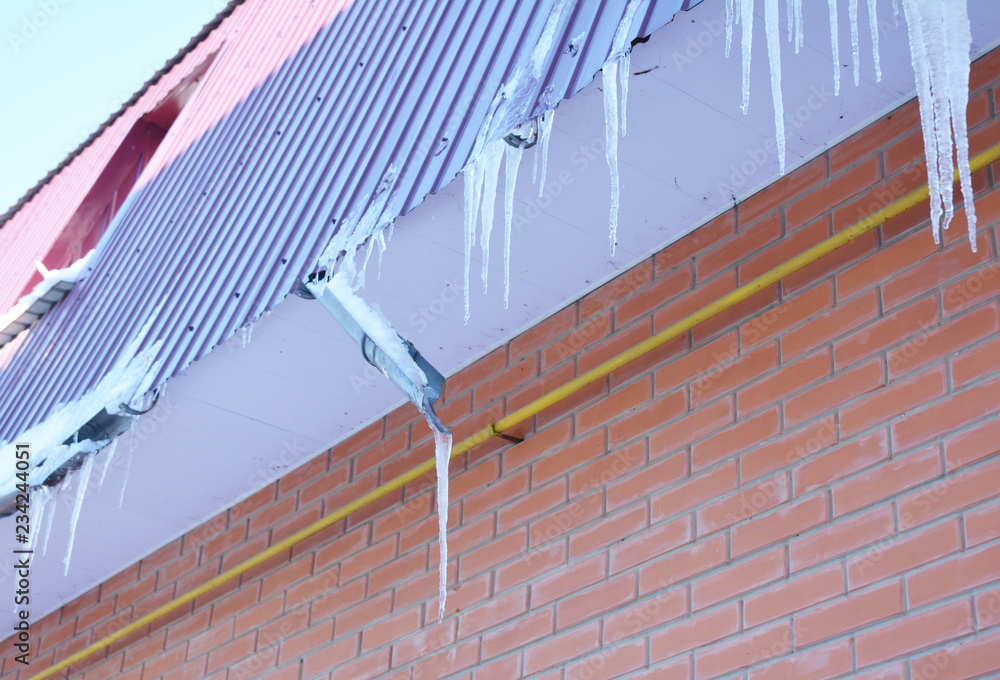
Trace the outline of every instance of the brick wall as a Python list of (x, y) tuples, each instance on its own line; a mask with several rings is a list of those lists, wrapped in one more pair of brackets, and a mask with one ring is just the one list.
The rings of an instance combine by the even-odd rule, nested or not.
[[(448, 616), (436, 625), (436, 531), (429, 477), (404, 489), (72, 669), (71, 678), (362, 679), (422, 680), (666, 678), (965, 678), (1000, 673), (1000, 320), (1000, 266), (996, 260), (1000, 197), (993, 168), (976, 173), (979, 253), (970, 253), (961, 212), (940, 247), (930, 239), (926, 203), (515, 429), (523, 444), (494, 441), (453, 461)], [(911, 102), (448, 379), (441, 415), (460, 439), (924, 182), (917, 106)], [(404, 407), (34, 624), (35, 673), (433, 455), (427, 427)], [(969, 114), (973, 152), (1000, 140), (996, 111), (1000, 50), (974, 64)], [(3, 680), (28, 677), (12, 660), (4, 641)]]

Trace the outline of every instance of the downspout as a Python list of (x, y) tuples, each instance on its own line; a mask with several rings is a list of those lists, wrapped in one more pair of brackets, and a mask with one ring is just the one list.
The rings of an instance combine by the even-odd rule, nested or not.
[[(451, 457), (456, 457), (489, 440), (620, 368), (650, 352), (764, 289), (879, 226), (885, 222), (927, 199), (930, 192), (925, 184), (857, 223), (777, 266), (647, 339), (493, 423), (458, 443), (452, 448)], [(395, 478), (237, 565), (227, 570), (187, 593), (170, 601), (120, 629), (33, 676), (28, 680), (42, 680), (91, 655), (257, 566), (435, 469), (435, 459), (430, 459)], [(970, 163), (972, 171), (979, 170), (1000, 159), (1000, 143), (973, 157)], [(954, 179), (959, 179), (956, 169)]]

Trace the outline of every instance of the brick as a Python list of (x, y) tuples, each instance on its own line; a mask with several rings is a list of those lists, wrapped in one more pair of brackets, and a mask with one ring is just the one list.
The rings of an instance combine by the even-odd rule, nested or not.
[(216, 648), (209, 652), (206, 670), (209, 674), (222, 668), (233, 666), (236, 661), (246, 658), (255, 651), (256, 631), (244, 635)]
[(976, 426), (959, 434), (946, 438), (944, 444), (946, 466), (949, 472), (979, 461), (1000, 452), (1000, 419), (993, 419)]
[(479, 383), (474, 389), (473, 396), (474, 408), (478, 409), (523, 385), (539, 374), (539, 358), (534, 355), (530, 355), (505, 368), (492, 377)]
[(732, 563), (732, 569), (705, 576), (692, 583), (692, 610), (697, 611), (779, 579), (787, 575), (786, 564), (786, 548), (778, 548), (747, 559)]
[(975, 596), (975, 607), (977, 615), (977, 629), (982, 630), (1000, 624), (1000, 589), (994, 586), (984, 592), (980, 593)]
[[(739, 279), (741, 284), (745, 284), (757, 277), (791, 259), (830, 236), (829, 220), (824, 217), (813, 221), (801, 227), (785, 233), (781, 239), (758, 254), (754, 255), (739, 265)], [(819, 287), (819, 291), (825, 288), (832, 292), (832, 285), (827, 281)]]
[(995, 338), (980, 344), (973, 348), (959, 353), (949, 360), (952, 378), (952, 387), (956, 390), (987, 377), (997, 372), (998, 367), (994, 359), (1000, 349), (1000, 338)]
[(602, 428), (579, 437), (556, 452), (538, 460), (531, 467), (531, 484), (533, 489), (537, 489), (556, 478), (580, 466), (593, 460), (601, 460), (608, 451), (606, 429)]
[(732, 530), (731, 545), (731, 555), (734, 557), (748, 553), (763, 547), (795, 536), (828, 520), (828, 498), (826, 494), (820, 494), (794, 503), (763, 515), (754, 517), (747, 523), (737, 526)]
[(798, 294), (784, 300), (777, 306), (747, 321), (740, 326), (740, 336), (741, 346), (745, 349), (777, 337), (804, 322), (829, 312), (834, 307), (834, 293), (832, 284), (828, 281), (824, 281)]
[(464, 609), (458, 623), (458, 636), (463, 639), (503, 624), (512, 619), (520, 616), (528, 611), (528, 587), (523, 587), (492, 598), (471, 608)]
[(503, 346), (494, 350), (452, 376), (448, 378), (446, 386), (449, 400), (457, 395), (491, 377), (502, 370), (507, 366), (507, 348)]
[(697, 228), (655, 255), (655, 268), (656, 276), (660, 276), (669, 271), (690, 261), (735, 233), (736, 229), (736, 211), (731, 209), (703, 225)]
[(460, 578), (464, 579), (492, 568), (498, 564), (524, 553), (527, 548), (527, 528), (521, 528), (499, 537), (473, 550), (466, 552), (458, 557)]
[(787, 427), (802, 423), (861, 396), (883, 387), (885, 383), (881, 361), (873, 360), (839, 373), (828, 380), (787, 399), (784, 403), (785, 425)]
[(529, 529), (529, 542), (532, 547), (548, 542), (568, 532), (572, 532), (604, 514), (604, 494), (599, 490), (573, 501), (565, 507), (541, 517), (530, 524)]
[[(768, 678), (796, 678), (796, 680), (820, 680), (848, 674), (852, 668), (852, 648), (849, 640), (841, 640), (803, 652), (797, 653), (790, 658), (775, 661), (764, 667), (750, 671), (749, 680), (764, 680)], [(896, 680), (903, 680), (904, 675), (900, 674)], [(887, 675), (883, 680), (890, 680)]]
[(966, 548), (971, 547), (1000, 538), (1000, 504), (994, 502), (987, 506), (966, 513), (964, 520)]
[(987, 635), (982, 635), (951, 644), (943, 649), (912, 659), (910, 665), (913, 679), (940, 678), (944, 680), (956, 680), (975, 677), (987, 677), (991, 671), (995, 672), (998, 666), (997, 650), (1000, 649), (1000, 632)]
[[(660, 332), (729, 293), (738, 286), (736, 270), (731, 268), (676, 299), (670, 305), (662, 307), (654, 313), (654, 332)], [(757, 297), (766, 297), (758, 293)]]
[(674, 486), (651, 498), (651, 522), (655, 523), (681, 514), (735, 488), (737, 484), (737, 471), (735, 461), (712, 469)]
[(566, 671), (566, 677), (571, 679), (584, 678), (591, 680), (607, 680), (624, 676), (630, 672), (646, 666), (647, 645), (645, 640), (638, 640), (611, 648), (605, 648), (598, 654), (569, 665)]
[(370, 680), (389, 670), (390, 652), (387, 648), (374, 653), (343, 664), (336, 668), (337, 675), (355, 680)]
[(786, 222), (791, 225), (801, 224), (832, 208), (845, 199), (861, 193), (882, 178), (880, 158), (874, 157), (859, 162), (854, 166), (831, 178), (826, 182), (818, 185), (810, 192), (803, 194), (801, 198), (785, 207)]
[(497, 531), (502, 533), (508, 531), (552, 510), (567, 501), (567, 483), (565, 478), (560, 478), (555, 481), (539, 488), (534, 489), (528, 494), (500, 508), (497, 514)]
[(782, 622), (749, 633), (745, 633), (737, 638), (697, 650), (695, 654), (696, 678), (711, 678), (769, 660), (775, 656), (781, 656), (791, 651), (792, 645), (791, 622)]
[(875, 622), (901, 614), (904, 610), (904, 593), (901, 581), (895, 581), (852, 593), (847, 596), (797, 615), (795, 621), (795, 638), (797, 646), (806, 646), (868, 625)]
[[(810, 491), (831, 484), (858, 471), (889, 459), (889, 446), (887, 432), (883, 429), (857, 439), (804, 462), (793, 469), (793, 484), (796, 496), (800, 496)], [(841, 435), (844, 433), (843, 420), (841, 420)]]
[[(392, 592), (387, 592), (376, 596), (357, 601), (353, 595), (346, 598), (348, 602), (341, 603), (335, 621), (335, 629), (338, 636), (367, 626), (376, 620), (389, 615), (393, 609)], [(316, 616), (314, 604), (314, 617)]]
[(774, 214), (747, 227), (742, 224), (738, 233), (722, 242), (696, 260), (697, 282), (703, 282), (767, 246), (782, 236), (782, 222), (780, 214)]
[(572, 303), (541, 321), (510, 341), (510, 359), (516, 361), (533, 352), (538, 350), (576, 327), (577, 323), (577, 305)]
[[(699, 439), (712, 433), (734, 421), (734, 399), (729, 397), (717, 401), (678, 419), (671, 423), (656, 430), (649, 435), (651, 458), (678, 450)], [(610, 430), (614, 434), (614, 426)], [(618, 439), (612, 435), (613, 441)]]
[(579, 355), (577, 361), (577, 367), (578, 373), (586, 372), (606, 361), (630, 349), (653, 334), (653, 322), (651, 318), (646, 318), (638, 321), (622, 330), (617, 331), (608, 337), (585, 348)]
[(858, 326), (877, 317), (879, 313), (879, 299), (876, 291), (869, 291), (840, 302), (830, 310), (819, 315), (784, 333), (781, 337), (781, 355), (783, 364), (813, 351), (842, 337)]
[(580, 301), (580, 319), (581, 323), (593, 316), (610, 308), (620, 301), (649, 285), (653, 281), (654, 271), (653, 258), (648, 258), (583, 297)]
[(524, 674), (531, 674), (566, 662), (570, 660), (584, 655), (600, 647), (600, 626), (599, 621), (558, 634), (550, 639), (538, 643), (526, 649), (524, 653)]
[(977, 586), (989, 584), (1000, 580), (1000, 544), (995, 544), (979, 550), (967, 552), (907, 576), (906, 583), (910, 607), (919, 607), (972, 589)]
[(664, 623), (678, 619), (688, 613), (687, 589), (673, 588), (659, 591), (652, 597), (647, 597), (636, 603), (607, 614), (604, 618), (603, 632), (605, 644), (617, 642), (660, 626)]
[(697, 511), (698, 536), (702, 536), (730, 526), (786, 502), (790, 496), (787, 475), (781, 474), (754, 485), (741, 488), (733, 494), (714, 500)]
[[(637, 437), (648, 435), (650, 431), (664, 423), (676, 418), (686, 412), (686, 397), (683, 390), (678, 390), (660, 398), (630, 414), (612, 422), (608, 427), (609, 447), (614, 448)], [(650, 438), (651, 456), (660, 455), (669, 451), (662, 449), (665, 442), (662, 435), (653, 434)], [(724, 404), (721, 408), (717, 406), (706, 407), (702, 412), (712, 411), (701, 416), (701, 419), (726, 417), (720, 415), (719, 411), (725, 408)], [(673, 430), (686, 419), (682, 419), (663, 429)]]
[(740, 626), (738, 602), (723, 606), (684, 619), (650, 635), (650, 662), (654, 663), (670, 658), (725, 638), (737, 632)]
[(895, 458), (888, 462), (834, 486), (832, 491), (834, 515), (839, 516), (881, 501), (908, 489), (924, 483), (941, 475), (942, 471), (940, 452), (938, 446), (932, 446)]
[(995, 298), (1000, 294), (1000, 262), (994, 261), (973, 271), (957, 281), (941, 287), (942, 306), (946, 318), (962, 312), (988, 299)]
[(619, 418), (651, 400), (652, 396), (652, 376), (647, 376), (610, 393), (608, 397), (578, 411), (575, 418), (577, 436), (609, 421)]
[(911, 528), (994, 497), (1000, 481), (1000, 459), (940, 481), (929, 487), (911, 493), (899, 499), (897, 503), (901, 528)]
[(942, 642), (959, 637), (973, 630), (971, 602), (967, 600), (947, 604), (932, 610), (910, 615), (900, 621), (891, 623), (857, 634), (856, 639), (856, 650), (858, 666), (862, 667), (885, 661)]
[(495, 631), (482, 635), (482, 653), (484, 659), (491, 658), (515, 649), (519, 649), (532, 642), (553, 634), (555, 630), (555, 612), (553, 607), (544, 610), (534, 612), (528, 616), (502, 627)]
[[(516, 446), (507, 449), (502, 453), (503, 467), (503, 475), (500, 484), (515, 470), (525, 464), (533, 462), (552, 452), (559, 450), (572, 440), (572, 424), (571, 419), (564, 419), (540, 430)], [(492, 498), (483, 501), (488, 505), (492, 503)], [(482, 511), (476, 506), (477, 512)]]
[(576, 594), (563, 600), (557, 605), (556, 614), (557, 630), (563, 630), (598, 616), (635, 600), (637, 596), (637, 575), (633, 573), (624, 575), (600, 584), (588, 590), (582, 590)]
[(397, 541), (395, 535), (376, 544), (355, 553), (341, 562), (341, 581), (346, 582), (372, 571), (377, 567), (387, 563), (397, 556)]
[(680, 546), (691, 542), (694, 538), (693, 517), (688, 515), (622, 539), (610, 549), (610, 573), (615, 574), (658, 557)]
[(543, 578), (538, 580), (531, 585), (531, 608), (537, 609), (586, 587), (593, 585), (606, 578), (607, 574), (607, 558), (600, 554), (550, 574)]
[[(966, 242), (956, 244), (933, 254), (915, 266), (904, 271), (892, 270), (894, 275), (880, 285), (884, 310), (892, 310), (918, 295), (938, 289), (947, 281), (985, 264), (993, 258), (991, 242), (986, 234), (980, 233), (977, 239), (977, 252), (974, 254)], [(925, 236), (918, 234), (914, 236)]]
[[(841, 409), (840, 416), (840, 429), (842, 437), (848, 437), (875, 426), (880, 426), (917, 408), (944, 395), (947, 391), (947, 381), (946, 368), (942, 365), (930, 369), (910, 378), (889, 385), (856, 402)], [(892, 376), (893, 364), (890, 359), (889, 365), (890, 377)]]
[[(937, 296), (931, 295), (920, 299), (898, 310), (862, 327), (834, 343), (834, 356), (835, 370), (860, 361), (877, 353), (898, 345), (904, 345), (908, 342), (916, 342), (913, 338), (917, 337), (928, 328), (937, 325), (940, 320)], [(847, 327), (857, 327), (856, 323)]]
[(860, 159), (878, 152), (880, 148), (888, 142), (910, 133), (921, 125), (916, 101), (911, 100), (835, 146), (829, 152), (831, 171), (837, 172), (855, 163)]
[(556, 542), (531, 550), (526, 554), (507, 564), (498, 567), (495, 571), (496, 591), (502, 591), (526, 582), (539, 574), (543, 574), (566, 564), (567, 556), (567, 548), (565, 542)]
[(420, 607), (414, 607), (395, 614), (388, 618), (365, 627), (362, 636), (362, 654), (404, 638), (408, 635), (418, 631), (421, 625), (421, 616)]
[(656, 396), (675, 390), (680, 386), (698, 381), (709, 376), (713, 368), (735, 360), (739, 355), (739, 340), (736, 332), (732, 331), (705, 343), (694, 347), (681, 355), (666, 362), (655, 369)]
[(900, 376), (923, 367), (943, 360), (978, 340), (994, 335), (1000, 327), (997, 305), (993, 304), (975, 309), (936, 328), (928, 328), (922, 333), (910, 339), (901, 346), (889, 351), (887, 355), (890, 379), (894, 380)]
[(753, 627), (794, 613), (845, 594), (846, 590), (842, 568), (838, 564), (805, 573), (774, 586), (746, 596), (744, 600), (744, 622), (746, 627)]
[[(660, 459), (642, 467), (637, 471), (609, 484), (606, 488), (606, 503), (609, 511), (643, 500), (653, 492), (682, 479), (688, 475), (688, 457), (684, 451)], [(622, 451), (629, 450), (631, 445), (619, 450)], [(571, 489), (573, 483), (571, 477)]]
[(830, 416), (793, 431), (771, 442), (759, 445), (753, 450), (742, 455), (739, 460), (741, 480), (744, 484), (771, 473), (780, 468), (807, 460), (836, 443), (837, 437), (834, 418)]
[[(464, 499), (462, 503), (462, 516), (467, 519), (472, 519), (491, 511), (511, 500), (527, 493), (529, 486), (529, 470), (525, 468), (516, 472), (502, 475), (497, 481), (475, 491)], [(432, 495), (426, 494), (425, 502), (421, 504), (421, 512), (416, 516), (425, 517), (430, 512)]]
[(647, 459), (647, 442), (641, 440), (624, 446), (582, 467), (571, 472), (569, 476), (569, 495), (571, 499), (581, 496), (601, 487), (605, 488), (634, 471), (641, 469), (646, 469)]
[(781, 432), (780, 409), (776, 407), (739, 421), (734, 424), (721, 430), (692, 446), (691, 459), (693, 471), (697, 471), (734, 456), (745, 449), (756, 446), (761, 442)]
[(833, 370), (830, 349), (823, 349), (784, 365), (778, 370), (748, 385), (737, 392), (737, 413), (740, 418), (761, 408), (782, 400), (787, 394), (790, 383), (804, 389), (819, 380), (829, 376)]
[(601, 550), (625, 540), (648, 526), (648, 511), (645, 504), (639, 504), (617, 513), (608, 515), (599, 521), (585, 528), (573, 532), (569, 538), (569, 554), (571, 561), (597, 550)]
[(634, 294), (615, 304), (614, 311), (614, 329), (621, 329), (640, 317), (651, 313), (692, 288), (693, 280), (693, 271), (689, 268), (682, 268), (669, 273), (657, 279)]
[(962, 549), (960, 523), (956, 520), (951, 520), (919, 532), (910, 532), (872, 545), (864, 551), (848, 558), (847, 563), (848, 584), (852, 591), (877, 581), (921, 567), (935, 560)]
[(895, 530), (894, 512), (891, 505), (885, 505), (866, 512), (830, 524), (791, 541), (790, 546), (790, 565), (793, 572), (801, 570), (822, 563), (851, 551), (880, 541), (894, 534)]
[[(280, 643), (279, 658), (281, 662), (304, 658), (308, 653), (321, 649), (332, 642), (334, 634), (332, 619), (317, 624), (313, 624), (301, 631), (284, 638)], [(358, 640), (354, 639), (355, 645)]]

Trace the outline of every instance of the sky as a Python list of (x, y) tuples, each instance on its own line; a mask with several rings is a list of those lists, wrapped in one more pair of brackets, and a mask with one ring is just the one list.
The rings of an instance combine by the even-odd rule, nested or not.
[(1, 0), (0, 5), (0, 74), (5, 95), (0, 117), (0, 214), (13, 204), (93, 132), (227, 4), (226, 0)]

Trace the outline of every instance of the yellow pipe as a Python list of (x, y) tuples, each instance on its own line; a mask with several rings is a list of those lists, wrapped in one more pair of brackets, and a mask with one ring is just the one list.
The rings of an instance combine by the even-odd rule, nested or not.
[[(486, 441), (682, 334), (804, 267), (921, 202), (930, 195), (926, 184), (857, 223), (799, 254), (629, 349), (621, 353), (482, 429), (454, 446), (451, 453), (453, 458)], [(227, 570), (187, 593), (168, 602), (120, 629), (33, 676), (28, 680), (42, 680), (104, 648), (227, 582), (431, 471), (435, 469), (435, 460), (431, 458), (239, 564)], [(970, 159), (971, 170), (978, 170), (1000, 159), (1000, 143)]]

